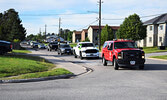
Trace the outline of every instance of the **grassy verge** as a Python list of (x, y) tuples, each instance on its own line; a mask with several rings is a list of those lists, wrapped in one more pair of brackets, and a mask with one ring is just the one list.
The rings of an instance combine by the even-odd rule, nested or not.
[(167, 60), (167, 55), (164, 55), (160, 56), (151, 56), (150, 58), (162, 59)]
[[(25, 79), (31, 78), (35, 78), (51, 76), (68, 74), (72, 74), (72, 73), (64, 69), (57, 69), (51, 70), (56, 67), (55, 66), (55, 65), (49, 62), (42, 58), (38, 57), (31, 56), (25, 55), (21, 55), (13, 53), (12, 54), (1, 56), (0, 57), (0, 80), (3, 79), (8, 79), (10, 76), (10, 79), (22, 79), (27, 78)], [(17, 77), (12, 77), (15, 76)]]
[(74, 47), (78, 44), (76, 43), (71, 43), (69, 45), (72, 47)]
[(162, 52), (167, 52), (167, 48), (166, 50), (160, 50), (156, 47), (144, 47), (143, 49), (145, 53), (149, 53)]
[(12, 53), (31, 53), (31, 51), (25, 50), (12, 50)]

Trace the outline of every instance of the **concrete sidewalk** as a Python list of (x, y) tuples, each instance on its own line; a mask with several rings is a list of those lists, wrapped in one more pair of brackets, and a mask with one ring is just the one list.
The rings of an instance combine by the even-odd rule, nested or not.
[(38, 51), (31, 50), (32, 53), (31, 53), (27, 55), (39, 56), (49, 61), (50, 62), (51, 62), (57, 66), (57, 68), (63, 68), (68, 70), (76, 75), (80, 75), (87, 72), (88, 71), (87, 68), (81, 65), (77, 64), (75, 64), (71, 62), (66, 61), (57, 57), (55, 57), (51, 55), (47, 55)]

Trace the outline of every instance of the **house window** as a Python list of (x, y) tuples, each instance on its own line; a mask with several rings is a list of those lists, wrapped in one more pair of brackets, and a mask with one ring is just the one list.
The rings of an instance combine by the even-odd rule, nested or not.
[(150, 31), (154, 30), (153, 29), (153, 26), (150, 26)]
[(159, 42), (162, 42), (162, 37), (159, 37)]
[(149, 43), (152, 43), (152, 37), (149, 37)]
[(160, 30), (163, 30), (163, 25), (161, 25), (159, 26)]

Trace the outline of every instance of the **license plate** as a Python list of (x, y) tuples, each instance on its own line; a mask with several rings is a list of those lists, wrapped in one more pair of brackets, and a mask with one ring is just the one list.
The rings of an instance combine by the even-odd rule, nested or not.
[(131, 66), (132, 65), (135, 65), (136, 62), (134, 61), (130, 61)]
[(93, 54), (90, 54), (90, 56), (93, 56)]
[(67, 52), (69, 52), (68, 50)]

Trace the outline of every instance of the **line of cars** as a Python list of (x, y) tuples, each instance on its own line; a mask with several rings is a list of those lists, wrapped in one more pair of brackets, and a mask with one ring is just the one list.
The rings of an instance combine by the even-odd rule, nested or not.
[[(111, 63), (114, 67), (115, 70), (117, 70), (121, 67), (130, 67), (132, 68), (138, 66), (140, 70), (141, 69), (144, 69), (145, 58), (145, 54), (144, 51), (137, 47), (136, 43), (134, 41), (130, 40), (114, 40), (112, 41), (106, 41), (103, 46), (102, 48), (101, 55), (102, 59), (102, 63), (104, 66), (108, 66), (107, 65), (110, 61)], [(58, 55), (69, 54), (73, 54), (76, 59), (78, 56), (81, 60), (85, 58), (99, 58), (99, 51), (93, 43), (89, 42), (78, 42), (76, 46), (72, 48), (71, 48), (69, 44), (65, 43), (57, 42), (56, 41), (48, 44), (48, 51), (50, 51), (54, 50), (58, 52)]]

